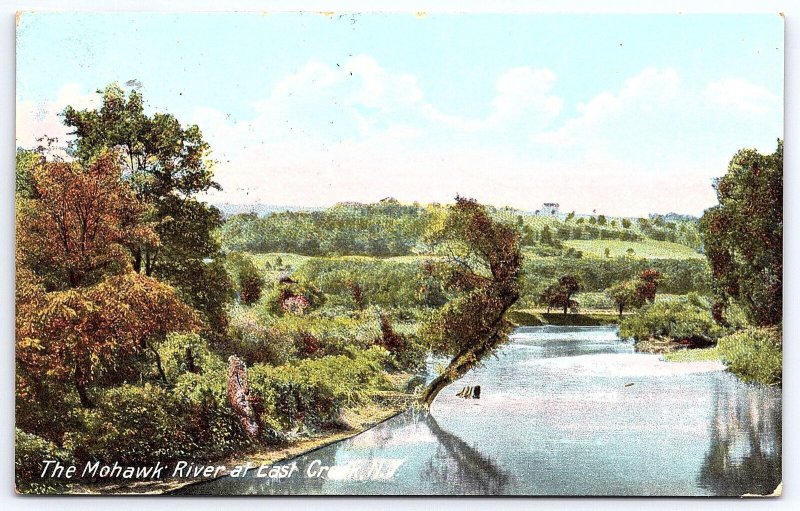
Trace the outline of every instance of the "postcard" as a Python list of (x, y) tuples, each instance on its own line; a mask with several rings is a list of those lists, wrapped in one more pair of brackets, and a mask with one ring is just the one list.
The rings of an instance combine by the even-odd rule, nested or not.
[(250, 12), (19, 12), (17, 18), (16, 161), (16, 492), (24, 494), (499, 496), (779, 496), (782, 490), (783, 154), (783, 17), (776, 14), (644, 15)]

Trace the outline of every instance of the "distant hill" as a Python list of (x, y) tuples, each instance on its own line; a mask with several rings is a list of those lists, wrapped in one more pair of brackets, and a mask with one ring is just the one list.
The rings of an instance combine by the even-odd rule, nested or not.
[(212, 203), (212, 205), (219, 209), (226, 218), (234, 215), (241, 214), (254, 213), (258, 216), (263, 216), (275, 213), (285, 212), (289, 211), (294, 212), (299, 212), (322, 211), (327, 208), (321, 207), (288, 206), (265, 204), (243, 204), (221, 203)]

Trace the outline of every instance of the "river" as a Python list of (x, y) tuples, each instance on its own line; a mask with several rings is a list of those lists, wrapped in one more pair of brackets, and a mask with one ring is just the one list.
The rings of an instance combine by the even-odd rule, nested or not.
[[(634, 353), (632, 343), (619, 339), (616, 327), (523, 327), (512, 332), (511, 339), (491, 359), (442, 391), (429, 412), (410, 410), (353, 437), (295, 458), (298, 472), (283, 480), (264, 477), (227, 477), (186, 487), (177, 493), (229, 495), (269, 494), (494, 495), (740, 496), (745, 493), (768, 494), (781, 482), (781, 389), (742, 383), (716, 362), (666, 363), (656, 355)], [(465, 400), (455, 395), (464, 385), (482, 385), (481, 399)], [(335, 472), (333, 477), (317, 477), (321, 466), (363, 467)]]

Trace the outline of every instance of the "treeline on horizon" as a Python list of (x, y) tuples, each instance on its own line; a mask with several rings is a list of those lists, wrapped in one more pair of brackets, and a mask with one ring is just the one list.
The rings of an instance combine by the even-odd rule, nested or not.
[[(340, 203), (321, 211), (282, 211), (260, 216), (254, 213), (240, 213), (227, 217), (219, 232), (222, 244), (228, 250), (260, 253), (285, 252), (311, 256), (324, 255), (361, 255), (378, 257), (401, 256), (427, 252), (423, 235), (446, 207), (439, 204), (403, 204), (394, 199), (388, 198), (376, 203)], [(685, 218), (670, 221), (666, 215), (651, 215), (647, 218), (609, 218), (602, 214), (585, 217), (570, 213), (562, 220), (553, 216), (531, 214), (511, 209), (486, 206), (494, 218), (516, 225), (523, 247), (536, 247), (541, 245), (559, 248), (559, 240), (606, 240), (643, 241), (649, 239), (681, 244), (702, 252), (702, 242), (698, 228), (699, 219)]]

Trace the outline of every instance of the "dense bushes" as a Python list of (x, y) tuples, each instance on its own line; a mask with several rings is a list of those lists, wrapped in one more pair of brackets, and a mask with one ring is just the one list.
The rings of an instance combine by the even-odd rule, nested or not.
[(719, 351), (729, 370), (733, 372), (746, 381), (755, 381), (770, 385), (776, 384), (780, 385), (782, 381), (782, 339), (780, 330), (776, 328), (758, 328), (752, 327), (734, 333), (721, 338), (718, 343)]
[[(195, 336), (172, 336), (161, 350), (166, 372), (172, 383), (169, 387), (149, 383), (108, 388), (96, 393), (96, 408), (71, 408), (68, 419), (75, 426), (63, 436), (62, 447), (51, 441), (18, 429), (16, 433), (16, 460), (18, 487), (25, 492), (50, 493), (58, 488), (36, 483), (44, 458), (79, 464), (89, 461), (125, 465), (145, 465), (157, 462), (166, 463), (180, 459), (205, 460), (227, 455), (251, 444), (229, 404), (226, 391), (227, 371), (224, 363), (208, 351), (203, 342)], [(389, 388), (384, 371), (390, 355), (384, 348), (374, 346), (367, 349), (350, 348), (347, 354), (300, 360), (277, 366), (257, 363), (248, 370), (251, 390), (265, 430), (262, 441), (268, 442), (339, 423), (343, 409), (364, 404)], [(184, 361), (187, 347), (197, 353), (198, 362), (193, 372)]]
[(684, 294), (691, 292), (706, 293), (710, 292), (710, 274), (707, 262), (701, 259), (637, 259), (629, 257), (599, 259), (595, 258), (587, 259), (559, 258), (531, 259), (524, 262), (525, 273), (522, 305), (531, 306), (549, 283), (563, 275), (567, 274), (576, 276), (581, 283), (584, 292), (600, 292), (621, 281), (627, 280), (649, 269), (655, 270), (661, 273), (658, 287), (659, 293)]
[(33, 493), (42, 494), (58, 492), (59, 487), (53, 484), (53, 480), (40, 478), (42, 471), (42, 460), (54, 460), (66, 464), (71, 463), (71, 455), (67, 450), (60, 448), (52, 442), (38, 436), (26, 432), (15, 427), (15, 474), (17, 490), (24, 493)]
[(723, 329), (713, 321), (710, 311), (710, 303), (705, 299), (691, 293), (686, 299), (658, 302), (644, 307), (639, 313), (624, 319), (620, 324), (620, 333), (623, 337), (632, 338), (638, 341), (643, 341), (651, 338), (708, 342), (714, 341), (723, 334)]
[(289, 252), (307, 255), (360, 255), (385, 256), (410, 254), (422, 236), (428, 222), (425, 208), (412, 205), (403, 205), (391, 199), (375, 204), (340, 204), (323, 211), (282, 212), (260, 217), (250, 214), (234, 216), (227, 220), (220, 233), (223, 245), (232, 250), (259, 252)]
[(446, 300), (440, 286), (436, 280), (425, 275), (418, 263), (394, 262), (349, 258), (313, 259), (308, 261), (299, 268), (294, 277), (300, 280), (315, 283), (327, 298), (330, 307), (341, 307), (350, 310), (367, 307), (372, 305), (387, 308), (408, 310), (409, 308), (434, 307), (442, 305)]
[(296, 431), (304, 427), (320, 427), (338, 422), (342, 408), (362, 404), (377, 392), (387, 386), (383, 371), (387, 353), (378, 346), (365, 350), (351, 350), (350, 355), (329, 356), (318, 359), (306, 359), (278, 366), (260, 364), (252, 367), (248, 372), (251, 389), (264, 413), (262, 419), (272, 428), (284, 431)]

